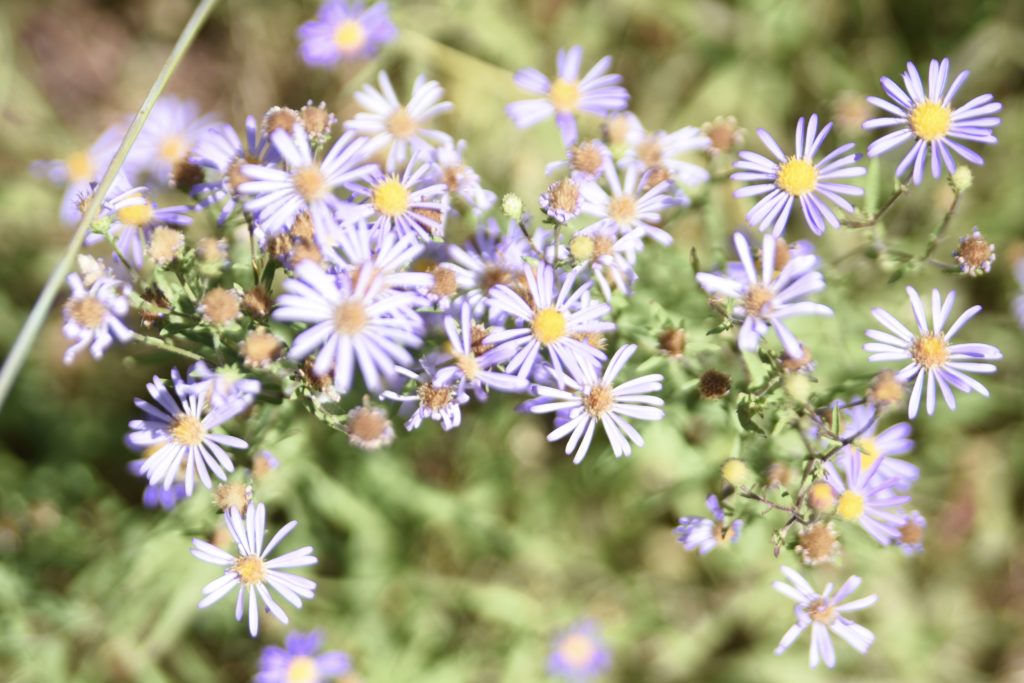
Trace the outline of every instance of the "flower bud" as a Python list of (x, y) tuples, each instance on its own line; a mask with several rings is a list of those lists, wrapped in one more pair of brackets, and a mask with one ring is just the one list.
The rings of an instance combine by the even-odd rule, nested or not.
[(728, 483), (737, 488), (745, 486), (751, 482), (752, 474), (748, 467), (742, 460), (736, 458), (732, 458), (724, 462), (721, 468), (721, 477)]
[(959, 193), (963, 192), (971, 188), (973, 184), (973, 174), (969, 166), (963, 165), (959, 165), (951, 175), (949, 179), (950, 184), (955, 191)]
[(699, 379), (698, 384), (698, 390), (701, 397), (705, 399), (714, 400), (722, 398), (728, 394), (731, 388), (731, 380), (728, 375), (717, 370), (711, 369), (703, 373)]
[(517, 221), (521, 220), (524, 206), (521, 198), (517, 195), (513, 193), (508, 193), (503, 196), (501, 204), (501, 208), (504, 215), (513, 220)]
[(569, 241), (569, 248), (570, 254), (575, 261), (580, 262), (586, 261), (593, 257), (595, 250), (595, 244), (594, 239), (586, 235), (576, 235)]
[(684, 354), (686, 346), (686, 334), (685, 330), (678, 328), (666, 328), (659, 336), (659, 346), (661, 350), (671, 357), (680, 357)]
[(829, 484), (823, 481), (818, 481), (811, 485), (808, 491), (807, 500), (808, 505), (814, 510), (818, 512), (827, 512), (832, 510), (836, 502), (836, 498), (834, 490)]

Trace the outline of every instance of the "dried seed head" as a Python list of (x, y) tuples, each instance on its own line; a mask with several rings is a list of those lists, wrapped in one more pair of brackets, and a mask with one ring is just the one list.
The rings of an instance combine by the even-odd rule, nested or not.
[(301, 118), (299, 112), (287, 107), (274, 106), (265, 113), (262, 123), (265, 135), (269, 135), (276, 130), (283, 130), (289, 133), (292, 132), (296, 124), (301, 124)]
[(249, 332), (241, 344), (239, 350), (243, 357), (244, 366), (252, 368), (264, 368), (279, 356), (282, 346), (281, 341), (272, 333), (261, 327)]
[(215, 287), (207, 291), (200, 302), (199, 309), (204, 319), (209, 323), (216, 326), (226, 325), (237, 319), (241, 314), (240, 305), (240, 298), (236, 291), (219, 287)]
[(394, 429), (386, 411), (364, 402), (364, 405), (355, 408), (348, 413), (345, 425), (345, 431), (349, 438), (350, 443), (364, 450), (376, 450), (393, 442), (395, 437)]
[(148, 253), (153, 262), (161, 266), (165, 266), (171, 263), (180, 255), (184, 248), (185, 242), (184, 234), (179, 230), (164, 226), (158, 226), (152, 233), (148, 247)]
[(867, 392), (867, 397), (870, 402), (879, 406), (887, 406), (899, 403), (903, 400), (905, 393), (904, 384), (897, 378), (896, 373), (891, 370), (883, 370), (874, 377)]
[(325, 101), (316, 106), (310, 101), (300, 109), (300, 118), (302, 123), (308, 134), (312, 137), (324, 138), (330, 134), (330, 130), (335, 118), (333, 114), (328, 111)]
[(792, 470), (787, 464), (779, 462), (774, 462), (768, 468), (765, 474), (766, 481), (770, 488), (786, 488), (790, 484), (793, 474)]
[(589, 176), (596, 175), (601, 169), (604, 162), (604, 155), (601, 145), (595, 140), (587, 140), (577, 144), (570, 149), (569, 154), (569, 164), (571, 169)]
[(269, 295), (261, 285), (259, 285), (245, 292), (242, 301), (242, 307), (248, 314), (256, 318), (265, 318), (269, 313), (272, 307), (273, 302)]
[(686, 334), (685, 330), (678, 328), (666, 328), (659, 336), (659, 346), (661, 350), (671, 357), (680, 357), (684, 354), (686, 347)]
[(899, 528), (899, 542), (911, 546), (923, 544), (924, 538), (925, 528), (912, 516), (908, 516)]
[(229, 482), (218, 485), (215, 491), (214, 500), (217, 506), (224, 512), (231, 508), (237, 509), (240, 513), (244, 515), (248, 506), (252, 499), (253, 491), (252, 487), (239, 482)]
[(430, 292), (434, 296), (445, 298), (454, 296), (457, 292), (457, 283), (455, 271), (450, 268), (442, 266), (438, 266), (430, 270), (434, 278), (434, 282)]
[(996, 259), (995, 246), (987, 241), (976, 227), (969, 236), (961, 237), (958, 248), (951, 254), (959, 265), (962, 272), (973, 277), (990, 272), (992, 265)]
[(731, 116), (718, 116), (710, 122), (704, 123), (701, 127), (702, 132), (709, 138), (710, 142), (707, 152), (712, 155), (730, 152), (744, 141), (743, 131), (738, 125), (736, 117)]
[(728, 394), (731, 388), (731, 379), (728, 375), (717, 370), (712, 369), (704, 372), (699, 379), (698, 384), (698, 390), (701, 397), (705, 399), (709, 399), (713, 400), (722, 398)]
[(800, 554), (803, 561), (806, 565), (811, 566), (827, 563), (835, 563), (841, 548), (834, 526), (831, 522), (816, 522), (802, 529), (798, 536), (798, 544), (795, 549)]

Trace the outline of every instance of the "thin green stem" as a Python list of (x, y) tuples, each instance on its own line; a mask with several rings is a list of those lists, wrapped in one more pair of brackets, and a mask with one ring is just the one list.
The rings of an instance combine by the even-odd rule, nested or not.
[(80, 222), (61, 259), (52, 271), (18, 335), (0, 371), (0, 409), (1, 411), (55, 300), (66, 276), (72, 269), (85, 237), (98, 212), (116, 176), (160, 95), (218, 0), (201, 0), (187, 23), (124, 137), (106, 172), (92, 196)]
[(154, 337), (150, 337), (139, 333), (135, 333), (134, 338), (135, 341), (165, 351), (177, 354), (194, 361), (204, 360), (203, 356), (176, 346), (164, 340)]
[(925, 250), (921, 260), (924, 261), (929, 259), (937, 247), (939, 242), (946, 232), (959, 205), (962, 195), (961, 193), (955, 191), (954, 198), (942, 221), (931, 234)]

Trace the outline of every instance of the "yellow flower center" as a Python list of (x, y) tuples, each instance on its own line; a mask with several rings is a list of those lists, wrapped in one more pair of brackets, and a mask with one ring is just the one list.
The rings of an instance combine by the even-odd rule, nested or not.
[(612, 198), (609, 203), (608, 214), (615, 222), (621, 225), (625, 225), (631, 223), (636, 216), (637, 211), (635, 198), (628, 195), (620, 195)]
[(949, 357), (948, 345), (945, 339), (941, 336), (933, 334), (926, 334), (916, 339), (911, 347), (911, 355), (914, 361), (926, 369), (930, 369), (944, 365)]
[(577, 668), (584, 667), (591, 662), (596, 652), (596, 647), (592, 639), (587, 635), (580, 633), (574, 633), (565, 637), (562, 641), (559, 647), (559, 651), (563, 660), (571, 667)]
[(417, 130), (418, 126), (415, 120), (404, 107), (400, 107), (387, 119), (387, 130), (395, 137), (401, 139), (409, 139), (414, 135)]
[(93, 330), (99, 328), (103, 322), (107, 314), (107, 309), (98, 299), (92, 296), (86, 296), (81, 298), (69, 300), (66, 307), (69, 316), (78, 324), (87, 329)]
[(777, 173), (776, 180), (777, 186), (785, 192), (793, 196), (799, 197), (813, 191), (817, 185), (818, 171), (810, 161), (794, 157), (790, 157), (786, 162), (781, 165)]
[(467, 379), (471, 381), (475, 380), (480, 369), (479, 363), (474, 354), (459, 354), (455, 356), (455, 363), (463, 373)]
[(830, 510), (835, 503), (835, 495), (831, 486), (824, 482), (816, 482), (810, 488), (808, 494), (808, 502), (812, 508), (819, 511)]
[(832, 624), (836, 621), (838, 614), (836, 608), (824, 599), (816, 599), (806, 606), (804, 612), (814, 621), (823, 624), (827, 626)]
[(332, 37), (335, 45), (339, 50), (345, 53), (349, 53), (356, 52), (366, 44), (366, 33), (364, 28), (359, 21), (353, 19), (349, 19), (342, 22), (335, 30)]
[(557, 78), (552, 84), (550, 89), (549, 96), (550, 102), (559, 113), (570, 113), (575, 111), (579, 104), (581, 99), (581, 94), (578, 82)]
[(646, 138), (637, 145), (635, 152), (638, 159), (645, 167), (655, 167), (661, 164), (663, 157), (663, 150), (657, 138), (652, 136)]
[(65, 165), (68, 178), (71, 183), (78, 183), (88, 181), (92, 179), (95, 169), (88, 152), (84, 151), (74, 151), (65, 158)]
[(178, 443), (185, 446), (197, 446), (201, 444), (206, 436), (206, 431), (201, 422), (197, 417), (185, 414), (181, 414), (174, 419), (168, 431), (171, 437)]
[(291, 659), (285, 674), (285, 679), (286, 683), (317, 683), (320, 679), (319, 671), (315, 661), (312, 657), (306, 656), (296, 656)]
[(239, 579), (244, 585), (249, 586), (261, 583), (265, 579), (266, 569), (264, 561), (257, 555), (250, 555), (237, 559), (231, 569), (238, 575)]
[(583, 399), (583, 406), (587, 413), (596, 418), (600, 418), (614, 403), (614, 398), (611, 386), (600, 384), (592, 389)]
[(364, 329), (368, 321), (368, 317), (365, 308), (361, 302), (356, 300), (348, 300), (343, 302), (335, 309), (334, 320), (336, 329), (339, 333), (351, 336), (359, 333)]
[(774, 295), (771, 290), (761, 285), (756, 284), (751, 286), (749, 290), (743, 298), (743, 305), (748, 314), (755, 317), (759, 317), (763, 315), (764, 308), (772, 302)]
[(863, 515), (865, 507), (865, 501), (863, 496), (851, 490), (847, 490), (840, 496), (836, 510), (836, 514), (841, 518), (847, 521), (856, 521)]
[(594, 256), (595, 246), (594, 240), (588, 236), (584, 235), (577, 235), (570, 240), (569, 247), (570, 253), (574, 260), (579, 262), (587, 260)]
[(293, 186), (303, 199), (309, 202), (315, 201), (323, 198), (327, 193), (329, 189), (325, 178), (319, 166), (315, 165), (311, 165), (297, 171), (293, 177)]
[(435, 387), (429, 384), (423, 384), (417, 390), (418, 397), (422, 406), (434, 411), (440, 410), (452, 402), (453, 394), (451, 387)]
[(874, 437), (863, 437), (855, 441), (853, 445), (855, 451), (860, 454), (862, 469), (869, 469), (881, 455), (877, 442)]
[(372, 197), (372, 203), (375, 209), (384, 216), (393, 218), (401, 215), (407, 211), (409, 206), (410, 194), (408, 190), (395, 175), (391, 175), (373, 188)]
[(952, 109), (938, 102), (927, 100), (916, 105), (911, 112), (909, 118), (910, 128), (917, 137), (926, 141), (931, 141), (945, 137), (951, 127), (952, 121)]
[(553, 343), (565, 335), (567, 326), (567, 322), (564, 315), (555, 308), (547, 308), (538, 311), (534, 318), (532, 325), (532, 331), (534, 336), (542, 343), (548, 345)]
[(123, 207), (117, 211), (117, 217), (118, 221), (124, 224), (132, 226), (141, 226), (150, 223), (154, 217), (154, 210), (152, 205), (144, 199), (142, 203)]
[(163, 139), (159, 147), (158, 154), (164, 161), (172, 163), (184, 157), (188, 151), (188, 147), (185, 139), (178, 135), (172, 135)]

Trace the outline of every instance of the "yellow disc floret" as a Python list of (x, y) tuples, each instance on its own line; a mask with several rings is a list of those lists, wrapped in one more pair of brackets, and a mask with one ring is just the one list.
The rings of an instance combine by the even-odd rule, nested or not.
[(549, 96), (550, 102), (559, 113), (570, 113), (575, 111), (581, 100), (581, 95), (579, 84), (575, 81), (570, 81), (558, 77), (552, 84), (550, 89)]
[(534, 318), (532, 325), (532, 330), (534, 337), (544, 344), (551, 344), (566, 335), (567, 323), (565, 316), (561, 312), (554, 308), (547, 308), (538, 311)]
[(410, 194), (408, 190), (395, 175), (391, 175), (375, 186), (372, 193), (372, 203), (375, 209), (383, 215), (392, 218), (399, 216), (406, 212), (409, 206)]
[(911, 111), (909, 117), (910, 128), (917, 137), (928, 142), (945, 137), (951, 128), (952, 120), (952, 111), (949, 107), (935, 101), (927, 100), (916, 105)]
[(65, 166), (69, 181), (75, 183), (86, 182), (93, 179), (95, 171), (94, 165), (87, 151), (74, 151), (65, 158)]
[(357, 51), (365, 45), (366, 41), (366, 32), (359, 20), (349, 19), (344, 21), (334, 30), (332, 38), (335, 46), (343, 53), (352, 53)]
[(930, 369), (944, 365), (950, 357), (948, 344), (942, 336), (931, 334), (926, 334), (916, 339), (912, 345), (910, 350), (913, 360), (926, 369)]
[(237, 575), (242, 584), (247, 586), (251, 586), (262, 583), (266, 575), (266, 566), (262, 558), (257, 555), (250, 555), (239, 558), (231, 568)]
[(841, 518), (847, 521), (856, 521), (863, 515), (865, 507), (865, 500), (862, 495), (848, 489), (840, 496), (836, 510), (836, 514)]
[(817, 186), (818, 172), (814, 165), (809, 160), (792, 157), (780, 166), (776, 178), (776, 185), (785, 192), (793, 196), (798, 197), (809, 193), (815, 190)]
[(178, 443), (185, 446), (197, 446), (202, 443), (206, 435), (206, 431), (199, 419), (193, 415), (181, 414), (174, 419), (168, 430), (171, 437)]

